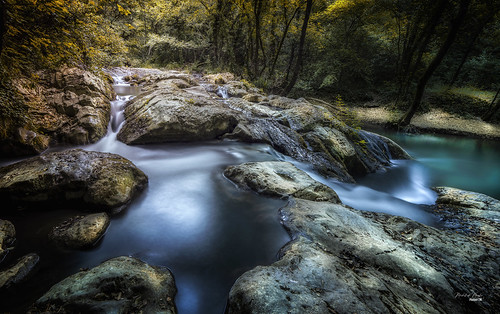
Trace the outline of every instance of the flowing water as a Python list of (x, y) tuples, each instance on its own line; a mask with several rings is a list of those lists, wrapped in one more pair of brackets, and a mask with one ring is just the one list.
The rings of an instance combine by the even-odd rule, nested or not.
[(179, 313), (223, 313), (230, 287), (241, 274), (257, 265), (265, 265), (275, 262), (277, 251), (290, 239), (279, 222), (277, 209), (287, 203), (283, 200), (260, 197), (254, 193), (238, 189), (221, 174), (226, 166), (250, 161), (285, 160), (292, 162), (318, 180), (334, 188), (344, 203), (358, 209), (384, 212), (408, 217), (426, 224), (440, 226), (439, 220), (427, 207), (435, 202), (436, 195), (429, 187), (437, 185), (455, 186), (489, 194), (498, 198), (500, 177), (499, 169), (500, 151), (498, 143), (463, 139), (457, 140), (441, 137), (419, 136), (412, 137), (395, 134), (385, 134), (396, 140), (417, 159), (409, 161), (394, 161), (391, 168), (358, 179), (358, 184), (347, 184), (324, 178), (311, 170), (309, 166), (277, 153), (267, 145), (232, 142), (221, 142), (128, 146), (116, 140), (116, 136), (124, 120), (123, 109), (124, 104), (141, 90), (136, 87), (127, 86), (120, 78), (115, 78), (116, 100), (112, 102), (112, 115), (107, 136), (96, 144), (84, 146), (83, 149), (116, 153), (129, 159), (149, 176), (149, 186), (126, 210), (113, 218), (105, 236), (96, 247), (83, 252), (59, 250), (51, 246), (46, 237), (51, 228), (65, 219), (78, 213), (71, 211), (53, 211), (45, 213), (22, 213), (6, 217), (15, 224), (18, 236), (15, 250), (6, 257), (5, 264), (11, 263), (24, 254), (36, 251), (41, 257), (38, 270), (32, 278), (9, 292), (0, 294), (0, 310), (21, 311), (47, 290), (52, 285), (82, 268), (91, 268), (110, 258), (123, 255), (136, 257), (151, 264), (169, 267), (173, 272), (178, 290), (176, 301)]

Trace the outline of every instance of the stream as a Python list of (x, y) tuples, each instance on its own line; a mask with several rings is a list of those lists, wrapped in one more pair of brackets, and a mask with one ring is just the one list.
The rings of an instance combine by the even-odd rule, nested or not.
[(262, 197), (253, 192), (240, 190), (222, 175), (227, 166), (252, 161), (283, 160), (290, 161), (316, 179), (332, 187), (344, 203), (357, 209), (384, 212), (408, 217), (425, 224), (440, 227), (440, 220), (428, 209), (437, 196), (429, 187), (439, 185), (452, 186), (484, 193), (500, 199), (500, 143), (467, 139), (459, 139), (437, 136), (410, 136), (393, 133), (383, 134), (398, 141), (416, 160), (395, 160), (390, 168), (358, 179), (358, 184), (347, 184), (322, 177), (303, 164), (277, 152), (266, 144), (247, 144), (232, 141), (128, 146), (116, 140), (116, 136), (124, 120), (123, 109), (125, 103), (140, 92), (139, 88), (127, 85), (120, 77), (115, 77), (116, 100), (112, 102), (112, 116), (106, 137), (94, 144), (80, 147), (87, 150), (117, 153), (128, 158), (149, 177), (149, 186), (121, 213), (113, 217), (105, 235), (95, 248), (84, 251), (62, 251), (51, 246), (45, 236), (51, 228), (77, 212), (71, 211), (54, 211), (43, 213), (18, 214), (1, 218), (13, 221), (17, 231), (16, 249), (6, 257), (4, 264), (10, 264), (23, 255), (35, 251), (41, 256), (38, 270), (30, 280), (0, 296), (1, 310), (21, 312), (57, 282), (83, 268), (91, 268), (110, 258), (122, 255), (136, 257), (150, 264), (168, 267), (174, 275), (178, 291), (175, 302), (180, 313), (223, 313), (230, 288), (240, 275), (258, 265), (268, 265), (276, 260), (278, 250), (291, 239), (279, 223), (278, 209), (286, 204), (285, 200)]

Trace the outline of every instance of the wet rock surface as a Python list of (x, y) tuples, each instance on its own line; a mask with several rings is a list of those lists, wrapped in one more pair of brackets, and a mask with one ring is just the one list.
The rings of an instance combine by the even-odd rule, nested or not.
[(437, 215), (439, 215), (448, 229), (476, 238), (479, 242), (486, 241), (500, 247), (500, 201), (484, 194), (447, 187), (435, 187), (434, 189), (438, 195), (434, 209)]
[(105, 213), (99, 213), (83, 216), (77, 216), (69, 219), (54, 228), (48, 237), (59, 247), (69, 249), (82, 249), (91, 247), (103, 236), (110, 222), (109, 216)]
[(15, 229), (14, 225), (9, 221), (0, 219), (0, 262), (2, 261), (4, 257), (13, 246), (15, 239), (16, 232)]
[(332, 189), (316, 181), (290, 163), (286, 162), (272, 161), (267, 162), (252, 162), (226, 168), (224, 175), (238, 185), (252, 190), (260, 194), (278, 197), (289, 196), (316, 201), (327, 201), (335, 203), (340, 203), (338, 196)]
[(21, 258), (12, 266), (0, 272), (0, 289), (6, 289), (24, 280), (28, 277), (35, 267), (39, 261), (39, 257), (36, 253), (31, 253)]
[[(383, 312), (400, 313), (454, 313), (481, 312), (492, 313), (500, 304), (498, 287), (500, 255), (494, 244), (450, 231), (432, 228), (402, 217), (384, 214), (358, 211), (341, 204), (292, 198), (287, 206), (280, 210), (281, 220), (293, 239), (280, 252), (279, 260), (270, 266), (259, 266), (242, 275), (235, 283), (230, 293), (227, 311), (233, 313), (377, 313)], [(264, 178), (259, 184), (266, 186), (263, 191), (272, 187), (274, 182)]]
[(3, 200), (11, 202), (11, 206), (21, 206), (38, 207), (47, 202), (51, 207), (68, 206), (75, 208), (89, 210), (109, 210), (118, 211), (130, 202), (133, 197), (147, 185), (147, 176), (128, 160), (115, 154), (85, 151), (80, 149), (74, 149), (61, 152), (48, 153), (0, 168), (0, 195)]
[(96, 267), (86, 271), (82, 271), (67, 278), (53, 286), (47, 293), (37, 300), (31, 309), (30, 313), (44, 312), (87, 313), (89, 312), (98, 313), (177, 313), (174, 302), (176, 291), (174, 279), (169, 269), (151, 266), (139, 260), (129, 257), (117, 257), (103, 263)]
[(70, 68), (66, 67), (56, 71), (44, 71), (37, 73), (38, 78), (36, 82), (26, 79), (19, 79), (14, 83), (25, 106), (25, 123), (21, 124), (10, 121), (0, 121), (4, 128), (1, 132), (8, 135), (4, 140), (0, 140), (0, 151), (5, 155), (24, 155), (37, 154), (48, 148), (50, 144), (60, 143), (77, 144), (83, 144), (96, 142), (106, 134), (110, 115), (110, 101), (115, 97), (110, 82), (90, 72), (77, 68)]
[(232, 75), (226, 74), (209, 75), (205, 77), (192, 75), (182, 72), (168, 71), (144, 76), (136, 81), (142, 86), (143, 93), (127, 104), (125, 111), (126, 120), (118, 135), (118, 139), (128, 144), (140, 144), (166, 142), (215, 140), (223, 138), (248, 142), (267, 143), (280, 152), (304, 162), (311, 163), (321, 174), (349, 182), (354, 182), (354, 176), (367, 174), (390, 164), (390, 158), (410, 158), (398, 145), (386, 138), (367, 132), (354, 129), (339, 120), (329, 111), (323, 107), (311, 103), (304, 99), (293, 99), (272, 95), (266, 96), (258, 89), (243, 81), (236, 81)]

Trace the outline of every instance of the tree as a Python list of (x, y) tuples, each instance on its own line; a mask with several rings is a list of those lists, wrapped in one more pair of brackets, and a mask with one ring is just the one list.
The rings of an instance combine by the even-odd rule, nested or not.
[(442, 44), (439, 50), (418, 81), (417, 87), (413, 101), (408, 109), (398, 122), (398, 127), (404, 127), (410, 124), (412, 118), (420, 106), (421, 100), (427, 84), (432, 75), (442, 61), (455, 39), (467, 13), (471, 0), (460, 0), (458, 12), (451, 24), (449, 32), (445, 40)]
[(298, 76), (302, 66), (303, 59), (304, 47), (309, 19), (311, 14), (312, 8), (312, 0), (307, 0), (304, 19), (302, 27), (299, 45), (298, 50), (297, 61), (296, 61), (292, 77), (288, 83), (285, 89), (285, 93), (288, 94), (292, 89), (296, 83)]
[(499, 111), (500, 107), (500, 101), (497, 101), (500, 93), (500, 88), (499, 88), (496, 93), (493, 99), (490, 104), (489, 108), (482, 118), (485, 121), (490, 121), (497, 112)]

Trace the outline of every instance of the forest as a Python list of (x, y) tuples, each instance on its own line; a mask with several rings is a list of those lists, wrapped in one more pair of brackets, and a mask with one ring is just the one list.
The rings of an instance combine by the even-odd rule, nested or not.
[(1, 0), (2, 25), (0, 47), (3, 85), (7, 84), (8, 78), (17, 75), (31, 76), (37, 69), (56, 68), (62, 64), (75, 65), (95, 70), (116, 65), (179, 68), (202, 72), (230, 71), (269, 92), (278, 94), (313, 95), (330, 101), (339, 97), (348, 102), (365, 102), (372, 101), (388, 104), (405, 112), (397, 124), (403, 126), (408, 124), (425, 97), (431, 95), (431, 106), (451, 107), (446, 103), (453, 101), (466, 103), (458, 109), (448, 108), (462, 114), (481, 117), (491, 121), (498, 111), (498, 92), (500, 88), (500, 2), (496, 0), (273, 0), (188, 0), (184, 1), (136, 0), (101, 1), (23, 0)]
[(497, 313), (500, 305), (500, 0), (0, 0), (0, 285), (0, 313), (151, 313), (186, 314), (295, 313), (299, 314), (402, 313)]

